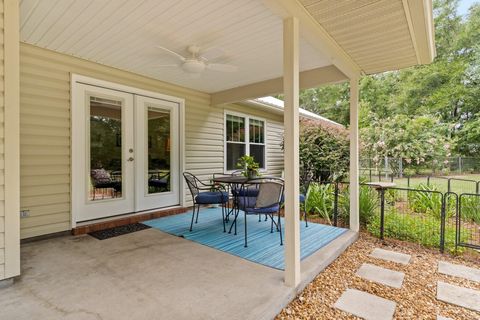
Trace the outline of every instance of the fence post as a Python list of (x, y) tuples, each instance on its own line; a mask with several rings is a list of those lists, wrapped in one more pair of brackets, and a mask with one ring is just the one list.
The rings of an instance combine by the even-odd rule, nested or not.
[(448, 192), (451, 192), (451, 178), (449, 178), (447, 184), (447, 188)]
[(403, 178), (403, 159), (401, 158), (399, 158), (399, 178)]
[(385, 189), (381, 187), (379, 190), (380, 194), (380, 202), (381, 200), (380, 209), (380, 239), (384, 240), (384, 227), (385, 201)]
[(338, 201), (339, 189), (338, 182), (339, 181), (335, 182), (334, 197), (334, 226), (337, 226), (338, 224)]
[(430, 176), (427, 176), (427, 186), (431, 185), (430, 184)]
[(445, 244), (445, 239), (446, 211), (446, 202), (449, 192), (446, 194), (442, 194), (442, 198), (441, 215), (440, 237), (440, 250), (442, 254), (444, 252)]
[(479, 193), (480, 189), (480, 181), (478, 181), (476, 185), (476, 194), (479, 194), (480, 192)]
[(410, 187), (410, 175), (408, 175), (407, 178), (407, 186)]
[(459, 170), (458, 168), (460, 175), (462, 172), (462, 158), (460, 157), (458, 157), (458, 166)]

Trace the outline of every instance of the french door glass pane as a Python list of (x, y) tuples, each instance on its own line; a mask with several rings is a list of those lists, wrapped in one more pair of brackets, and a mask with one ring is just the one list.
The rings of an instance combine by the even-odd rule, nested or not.
[(88, 194), (88, 200), (93, 201), (123, 197), (122, 196), (122, 101), (118, 100), (114, 100), (91, 96), (89, 100), (90, 106), (90, 129), (89, 136), (90, 150), (90, 182)]
[(148, 155), (148, 169), (147, 167), (148, 184), (147, 189), (149, 194), (171, 191), (170, 172), (171, 137), (170, 136), (170, 111), (149, 106), (147, 109), (148, 123), (147, 143)]
[(245, 144), (233, 143), (227, 143), (227, 170), (236, 170), (237, 168), (237, 163), (239, 158), (245, 155)]
[(250, 144), (250, 156), (252, 156), (257, 163), (258, 161), (260, 169), (261, 168), (265, 168), (265, 146), (263, 145), (258, 145)]

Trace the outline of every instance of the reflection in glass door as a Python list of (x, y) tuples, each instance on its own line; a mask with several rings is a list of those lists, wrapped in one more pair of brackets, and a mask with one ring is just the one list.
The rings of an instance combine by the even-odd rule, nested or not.
[(88, 195), (88, 201), (96, 201), (122, 197), (122, 113), (121, 111), (122, 101), (90, 96), (90, 166), (89, 170), (90, 174), (90, 181)]
[(178, 109), (178, 104), (172, 102), (140, 96), (135, 96), (136, 120), (136, 143), (137, 153), (136, 157), (144, 160), (136, 162), (136, 206), (137, 210), (145, 210), (153, 208), (170, 206), (179, 204), (179, 167), (178, 130), (179, 126)]

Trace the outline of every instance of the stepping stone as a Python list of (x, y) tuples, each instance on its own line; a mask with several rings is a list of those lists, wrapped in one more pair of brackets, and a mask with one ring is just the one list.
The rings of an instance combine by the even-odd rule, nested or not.
[(395, 302), (355, 289), (347, 289), (337, 301), (334, 306), (336, 308), (367, 320), (392, 320), (396, 306)]
[(479, 312), (480, 312), (480, 291), (472, 289), (462, 287), (438, 281), (437, 284), (437, 299), (445, 302), (459, 306)]
[(444, 316), (437, 315), (437, 320), (454, 320), (452, 318), (442, 317)]
[(365, 279), (385, 285), (396, 288), (401, 288), (405, 276), (403, 272), (394, 271), (389, 269), (384, 268), (373, 265), (372, 264), (364, 263), (359, 269), (356, 273), (359, 276)]
[(399, 263), (405, 265), (409, 263), (411, 257), (410, 255), (396, 252), (382, 249), (376, 247), (370, 255), (372, 257), (392, 262)]
[(438, 266), (438, 272), (444, 274), (448, 275), (462, 278), (480, 283), (480, 270), (462, 265), (449, 263), (444, 261), (439, 261)]

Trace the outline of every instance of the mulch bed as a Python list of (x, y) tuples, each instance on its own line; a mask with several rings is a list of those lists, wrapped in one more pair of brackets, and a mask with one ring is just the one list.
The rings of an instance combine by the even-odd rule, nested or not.
[[(359, 240), (351, 246), (310, 284), (278, 315), (276, 319), (359, 319), (354, 316), (333, 308), (335, 302), (347, 288), (355, 288), (396, 302), (397, 306), (394, 319), (436, 319), (437, 314), (454, 319), (480, 319), (480, 313), (458, 307), (436, 300), (436, 284), (438, 280), (465, 287), (480, 290), (480, 283), (466, 280), (437, 273), (437, 264), (439, 260), (480, 268), (480, 254), (472, 253), (460, 256), (453, 256), (449, 254), (441, 254), (438, 250), (430, 249), (411, 243), (393, 240), (382, 241), (365, 233), (361, 233)], [(402, 289), (396, 289), (362, 279), (354, 274), (364, 262), (406, 273)], [(411, 254), (412, 258), (409, 265), (401, 265), (368, 257), (375, 247)]]

